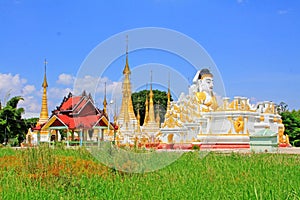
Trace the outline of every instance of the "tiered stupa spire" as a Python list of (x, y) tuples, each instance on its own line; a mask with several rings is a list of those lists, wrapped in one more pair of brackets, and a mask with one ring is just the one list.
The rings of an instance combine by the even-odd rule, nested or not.
[(46, 74), (47, 61), (45, 58), (44, 65), (44, 78), (42, 86), (43, 88), (42, 104), (41, 109), (40, 116), (39, 120), (37, 124), (40, 125), (45, 123), (46, 121), (47, 123), (48, 117), (48, 113), (47, 96), (47, 88), (48, 86)]
[(133, 120), (136, 121), (136, 118), (133, 110), (133, 106), (131, 96), (131, 88), (130, 75), (131, 73), (128, 62), (128, 38), (127, 36), (126, 55), (126, 61), (125, 66), (123, 70), (124, 79), (123, 80), (122, 99), (121, 109), (120, 112), (118, 120), (119, 122), (123, 121), (126, 125), (127, 126), (129, 122)]
[[(143, 132), (145, 133), (151, 138), (152, 142), (153, 142), (155, 136), (159, 131), (159, 125), (156, 120), (155, 117), (154, 107), (153, 96), (154, 96), (152, 88), (152, 72), (151, 70), (150, 79), (151, 79), (150, 84), (149, 101), (149, 108), (148, 105), (148, 98), (146, 98), (146, 104), (145, 102), (146, 107), (145, 118), (146, 123), (144, 122), (143, 128)], [(147, 111), (148, 109), (148, 113)]]

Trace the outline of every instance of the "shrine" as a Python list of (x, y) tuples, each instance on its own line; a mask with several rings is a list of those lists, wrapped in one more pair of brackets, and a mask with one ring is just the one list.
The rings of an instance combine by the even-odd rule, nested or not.
[[(118, 116), (115, 114), (113, 122), (110, 122), (106, 109), (107, 104), (106, 97), (106, 91), (103, 103), (103, 111), (96, 107), (91, 96), (84, 91), (81, 95), (75, 96), (71, 93), (63, 99), (62, 104), (52, 111), (52, 115), (48, 117), (47, 97), (46, 60), (45, 63), (45, 69), (44, 80), (42, 85), (43, 89), (42, 106), (39, 120), (33, 132), (28, 131), (27, 140), (34, 143), (66, 140), (68, 144), (78, 140), (81, 144), (90, 142), (111, 141), (118, 145), (153, 147), (160, 149), (168, 149), (173, 148), (186, 149), (190, 149), (196, 146), (203, 149), (208, 148), (249, 148), (252, 143), (256, 145), (261, 144), (265, 145), (267, 149), (274, 149), (268, 146), (267, 136), (272, 138), (272, 146), (276, 146), (283, 147), (290, 146), (288, 135), (284, 135), (284, 126), (282, 123), (281, 116), (277, 113), (274, 102), (268, 101), (260, 102), (254, 105), (250, 101), (247, 97), (241, 97), (237, 96), (232, 100), (227, 97), (223, 97), (222, 101), (218, 102), (213, 88), (214, 84), (213, 74), (206, 68), (199, 70), (195, 75), (187, 94), (182, 93), (177, 101), (170, 102), (170, 82), (168, 86), (167, 100), (167, 110), (165, 116), (164, 122), (160, 124), (159, 114), (155, 113), (153, 102), (152, 79), (152, 72), (149, 96), (147, 95), (145, 104), (146, 108), (145, 115), (144, 124), (140, 127), (140, 119), (139, 110), (135, 116), (132, 102), (131, 83), (130, 77), (131, 73), (128, 60), (128, 46), (126, 52), (126, 60), (123, 72), (122, 97), (121, 109)], [(277, 139), (277, 143), (274, 144), (274, 135)], [(259, 140), (264, 137), (263, 141)]]

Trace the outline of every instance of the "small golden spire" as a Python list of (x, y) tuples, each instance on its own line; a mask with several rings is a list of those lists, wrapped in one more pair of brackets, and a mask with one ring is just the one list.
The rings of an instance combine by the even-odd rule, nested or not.
[(150, 72), (150, 87), (149, 102), (149, 121), (151, 122), (155, 122), (155, 118), (154, 107), (153, 98), (152, 83), (152, 69)]
[(46, 59), (44, 61), (44, 78), (42, 86), (43, 88), (47, 88), (48, 86), (46, 76), (46, 68), (48, 63)]
[(140, 117), (139, 108), (138, 106), (137, 113), (137, 132), (140, 133)]
[(137, 117), (138, 123), (140, 121), (140, 117), (139, 108), (137, 110)]
[(168, 75), (168, 88), (167, 99), (168, 97), (167, 104), (167, 111), (171, 110), (170, 109), (170, 95), (171, 97), (170, 90), (170, 72)]
[(106, 93), (106, 81), (105, 83), (105, 91), (103, 104), (104, 108), (103, 107), (104, 114), (107, 114), (107, 106)]
[(160, 103), (158, 100), (158, 106), (156, 107), (158, 107), (156, 115), (156, 121), (158, 125), (159, 128), (160, 126), (160, 107), (159, 103)]
[(125, 67), (123, 71), (123, 74), (130, 74), (131, 72), (129, 68), (128, 59), (128, 35), (126, 35), (126, 62)]
[(48, 114), (47, 97), (47, 88), (48, 86), (46, 76), (46, 69), (47, 63), (46, 58), (44, 62), (45, 65), (44, 78), (42, 86), (43, 87), (42, 104), (41, 108), (40, 117), (38, 122), (37, 125), (41, 125), (45, 123), (46, 121), (47, 123), (48, 118)]
[(145, 126), (147, 124), (149, 117), (149, 113), (148, 100), (148, 96), (146, 93), (145, 107), (145, 114), (143, 126)]

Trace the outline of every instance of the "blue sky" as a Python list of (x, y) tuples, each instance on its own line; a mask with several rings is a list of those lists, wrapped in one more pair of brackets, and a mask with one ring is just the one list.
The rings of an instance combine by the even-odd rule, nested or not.
[[(198, 42), (210, 55), (219, 70), (223, 80), (227, 97), (244, 96), (251, 98), (253, 102), (268, 100), (278, 103), (282, 101), (286, 102), (290, 109), (300, 109), (300, 45), (300, 2), (291, 0), (257, 1), (248, 0), (214, 1), (182, 0), (106, 1), (92, 1), (48, 0), (42, 1), (2, 0), (0, 4), (0, 22), (1, 26), (0, 39), (0, 98), (3, 103), (7, 93), (25, 96), (25, 101), (21, 104), (28, 113), (36, 113), (40, 111), (41, 89), (44, 66), (43, 62), (46, 57), (48, 61), (47, 75), (49, 87), (49, 111), (53, 110), (60, 102), (63, 96), (73, 89), (73, 82), (82, 63), (92, 49), (111, 36), (130, 29), (146, 27), (160, 27), (174, 30), (183, 33)], [(110, 70), (103, 79), (111, 85), (118, 85), (123, 67), (124, 57), (121, 57), (120, 66)], [(130, 65), (133, 69), (137, 64), (150, 63), (157, 53), (148, 53), (152, 55), (147, 57), (147, 52), (130, 56)], [(186, 70), (186, 78), (190, 80), (194, 72)], [(100, 103), (103, 91), (99, 91), (99, 98), (95, 100)], [(181, 65), (185, 67), (184, 62), (179, 61)]]

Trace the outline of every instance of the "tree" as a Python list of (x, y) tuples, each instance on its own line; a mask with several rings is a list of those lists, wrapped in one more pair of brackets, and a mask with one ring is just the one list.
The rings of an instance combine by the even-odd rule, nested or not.
[(291, 142), (295, 140), (299, 140), (300, 138), (300, 110), (296, 111), (297, 110), (292, 110), (291, 112), (289, 111), (285, 111), (280, 113), (282, 117), (282, 123), (284, 124), (285, 128), (285, 133), (288, 134)]
[(288, 111), (288, 106), (285, 102), (281, 102), (277, 105), (276, 106), (277, 112), (280, 113)]
[(12, 97), (0, 111), (0, 142), (3, 143), (7, 144), (9, 141), (9, 139), (13, 139), (17, 140), (17, 143), (19, 143), (25, 139), (26, 131), (27, 131), (25, 122), (22, 118), (22, 113), (24, 113), (24, 109), (22, 108), (17, 108), (19, 101), (23, 100), (23, 98), (19, 96), (14, 96), (16, 97)]
[[(137, 115), (137, 110), (139, 110), (140, 116), (140, 125), (143, 125), (145, 116), (145, 107), (146, 95), (148, 98), (148, 102), (149, 100), (149, 90), (143, 90), (138, 92), (132, 93), (132, 100), (135, 114)], [(157, 90), (153, 90), (153, 94), (154, 94), (153, 98), (155, 113), (155, 117), (158, 111), (159, 111), (160, 120), (161, 124), (164, 120), (164, 117), (166, 112), (167, 106), (167, 93), (164, 91)], [(171, 100), (172, 102), (172, 98), (171, 96)]]

